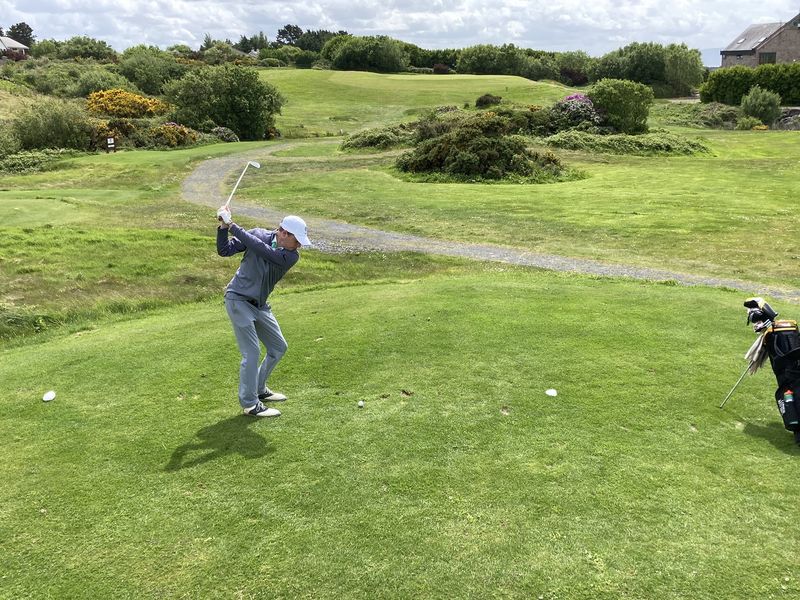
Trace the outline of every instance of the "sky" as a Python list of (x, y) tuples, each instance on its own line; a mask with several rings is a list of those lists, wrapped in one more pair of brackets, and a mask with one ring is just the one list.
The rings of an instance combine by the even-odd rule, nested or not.
[(706, 66), (720, 66), (719, 52), (751, 24), (788, 21), (800, 12), (800, 0), (764, 0), (757, 2), (738, 0), (401, 0), (303, 0), (298, 2), (255, 0), (229, 2), (205, 0), (0, 0), (0, 25), (4, 30), (21, 21), (32, 27), (35, 38), (63, 40), (80, 34), (102, 40), (119, 51), (136, 44), (156, 45), (163, 49), (178, 43), (198, 48), (207, 32), (215, 39), (238, 41), (241, 35), (250, 36), (262, 31), (271, 42), (282, 25), (295, 24), (306, 30), (344, 30), (356, 35), (386, 35), (427, 48), (462, 48), (474, 45), (512, 43), (519, 47), (553, 51), (582, 50), (596, 57), (632, 42), (681, 43), (701, 50)]

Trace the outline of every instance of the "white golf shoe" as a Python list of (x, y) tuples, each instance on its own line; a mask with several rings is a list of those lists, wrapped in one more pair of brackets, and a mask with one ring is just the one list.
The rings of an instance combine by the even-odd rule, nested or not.
[(274, 392), (268, 388), (266, 388), (265, 392), (257, 394), (260, 401), (273, 402), (279, 402), (287, 400), (287, 397), (283, 394), (278, 392)]
[(243, 414), (258, 417), (277, 417), (281, 415), (281, 412), (276, 409), (272, 408), (267, 408), (260, 401), (252, 407), (243, 409)]

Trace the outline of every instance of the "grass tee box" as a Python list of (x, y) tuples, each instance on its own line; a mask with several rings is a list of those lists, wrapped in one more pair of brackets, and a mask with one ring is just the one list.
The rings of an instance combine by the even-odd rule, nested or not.
[(439, 75), (399, 74), (391, 75), (362, 72), (269, 69), (261, 72), (262, 78), (277, 87), (287, 100), (276, 123), (285, 137), (306, 137), (310, 135), (339, 135), (363, 129), (412, 119), (422, 111), (443, 105), (474, 106), (475, 100), (488, 92), (516, 102), (531, 104), (549, 104), (571, 93), (572, 89), (556, 83), (537, 82), (513, 76)]
[[(493, 597), (695, 599), (793, 597), (799, 592), (796, 517), (798, 451), (778, 423), (768, 374), (747, 380), (724, 412), (716, 407), (742, 365), (738, 355), (751, 340), (740, 319), (739, 297), (731, 292), (555, 274), (493, 266), (415, 281), (278, 293), (273, 299), (291, 348), (274, 379), (290, 397), (279, 420), (266, 422), (239, 416), (236, 393), (238, 355), (220, 302), (184, 307), (0, 353), (0, 434), (5, 441), (0, 466), (0, 550), (3, 556), (2, 597), (488, 598)], [(40, 401), (48, 388), (58, 392), (53, 403)]]

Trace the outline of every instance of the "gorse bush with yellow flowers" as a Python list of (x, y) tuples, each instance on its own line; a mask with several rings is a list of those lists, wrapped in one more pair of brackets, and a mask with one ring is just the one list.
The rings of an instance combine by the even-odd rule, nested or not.
[(127, 118), (139, 118), (163, 114), (169, 110), (169, 104), (154, 98), (150, 98), (116, 88), (94, 92), (87, 97), (87, 109), (93, 114)]

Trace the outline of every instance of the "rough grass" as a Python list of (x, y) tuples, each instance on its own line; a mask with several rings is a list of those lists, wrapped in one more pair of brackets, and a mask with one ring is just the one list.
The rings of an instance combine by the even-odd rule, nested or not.
[[(274, 375), (275, 385), (291, 397), (278, 421), (257, 421), (239, 416), (235, 396), (238, 355), (220, 302), (160, 312), (143, 319), (101, 327), (0, 354), (0, 433), (6, 441), (0, 467), (0, 549), (4, 554), (3, 595), (10, 597), (336, 597), (340, 598), (439, 597), (651, 598), (790, 597), (798, 592), (794, 502), (800, 490), (795, 474), (798, 451), (777, 423), (768, 373), (747, 380), (724, 412), (716, 408), (742, 366), (736, 358), (752, 337), (741, 322), (736, 296), (728, 292), (491, 268), (412, 282), (277, 293), (274, 304), (290, 344), (289, 354)], [(51, 404), (40, 402), (47, 388), (59, 394)], [(543, 394), (550, 386), (559, 390), (556, 399)]]

